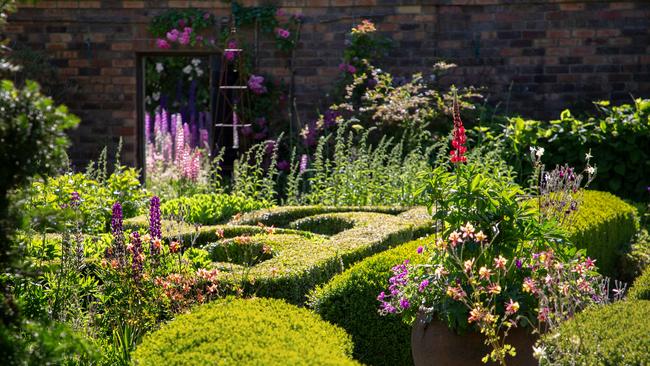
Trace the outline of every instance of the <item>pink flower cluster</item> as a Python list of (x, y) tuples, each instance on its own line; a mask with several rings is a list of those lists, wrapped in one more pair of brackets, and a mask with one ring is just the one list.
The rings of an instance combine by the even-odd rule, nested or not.
[(275, 32), (278, 37), (283, 39), (287, 39), (290, 37), (291, 33), (289, 30), (284, 28), (279, 27), (275, 29)]
[[(158, 48), (165, 49), (169, 49), (173, 43), (178, 43), (182, 45), (188, 45), (191, 41), (192, 31), (192, 27), (183, 26), (182, 32), (175, 28), (166, 33), (166, 38), (158, 38), (157, 43)], [(199, 36), (195, 37), (199, 42), (203, 39)]]
[(263, 94), (267, 92), (267, 88), (263, 85), (265, 80), (263, 76), (259, 75), (251, 75), (249, 79), (247, 84), (250, 90), (255, 94), (259, 95)]
[[(227, 61), (231, 62), (235, 60), (237, 56), (237, 51), (226, 51), (225, 50), (224, 55)], [(238, 48), (238, 44), (235, 40), (231, 40), (227, 42), (227, 49), (231, 49), (230, 50)]]
[(149, 115), (145, 116), (145, 137), (147, 141), (147, 173), (154, 175), (164, 175), (166, 171), (173, 170), (181, 177), (191, 181), (196, 182), (201, 175), (203, 150), (209, 147), (208, 130), (194, 124), (183, 123), (181, 114), (169, 114), (165, 109), (161, 108), (154, 114), (153, 137), (150, 130), (151, 119)]

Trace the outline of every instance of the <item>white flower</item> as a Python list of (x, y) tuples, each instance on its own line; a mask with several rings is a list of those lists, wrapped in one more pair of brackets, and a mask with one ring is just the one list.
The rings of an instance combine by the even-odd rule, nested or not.
[(590, 166), (589, 165), (586, 169), (586, 171), (587, 171), (589, 175), (593, 175), (594, 174), (596, 169), (594, 167)]
[(160, 98), (160, 92), (156, 92), (152, 94), (152, 97), (154, 101), (158, 101)]
[(198, 77), (201, 77), (203, 74), (204, 73), (202, 69), (198, 68), (196, 68), (195, 71)]
[(201, 60), (197, 58), (194, 58), (191, 62), (195, 67), (199, 65), (201, 62)]
[(164, 68), (163, 64), (159, 62), (158, 64), (157, 62), (155, 68), (158, 73), (161, 73), (164, 69)]
[(535, 153), (535, 156), (536, 154), (537, 158), (541, 158), (543, 155), (545, 151), (545, 149), (541, 147), (539, 147)]
[(541, 346), (537, 347), (533, 346), (533, 356), (538, 359), (542, 359), (544, 358), (546, 354), (545, 353), (546, 350), (544, 346)]
[(192, 70), (192, 66), (191, 65), (187, 65), (187, 66), (183, 68), (183, 72), (187, 74), (190, 74)]
[(589, 160), (594, 157), (592, 156), (590, 150), (589, 152), (585, 154), (585, 160)]

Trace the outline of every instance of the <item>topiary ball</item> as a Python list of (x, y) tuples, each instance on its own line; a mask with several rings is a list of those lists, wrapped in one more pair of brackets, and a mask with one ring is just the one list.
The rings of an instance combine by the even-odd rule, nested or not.
[(255, 299), (228, 299), (197, 307), (191, 313), (180, 316), (165, 325), (161, 329), (146, 336), (132, 355), (133, 363), (141, 366), (156, 365), (348, 365), (359, 365), (350, 358), (353, 346), (349, 336), (340, 328), (324, 321), (317, 315), (305, 309), (288, 304), (281, 300), (262, 298)]

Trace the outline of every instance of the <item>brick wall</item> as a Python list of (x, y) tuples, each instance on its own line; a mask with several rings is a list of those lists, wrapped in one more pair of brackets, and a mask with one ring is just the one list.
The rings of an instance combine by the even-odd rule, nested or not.
[[(315, 108), (327, 102), (325, 92), (338, 72), (345, 34), (354, 23), (366, 17), (374, 20), (380, 30), (395, 41), (395, 48), (385, 61), (386, 69), (399, 75), (426, 70), (439, 58), (460, 65), (444, 82), (460, 85), (485, 85), (492, 103), (530, 117), (550, 117), (569, 106), (585, 106), (592, 99), (629, 100), (629, 95), (650, 98), (650, 1), (489, 0), (285, 0), (278, 2), (290, 13), (298, 12), (305, 15), (302, 37), (295, 60), (297, 102), (304, 120), (313, 116)], [(72, 159), (80, 164), (97, 157), (102, 146), (114, 146), (121, 135), (125, 140), (123, 159), (132, 164), (136, 162), (137, 141), (136, 114), (136, 52), (155, 51), (154, 44), (146, 29), (151, 18), (168, 8), (198, 7), (207, 9), (220, 17), (229, 16), (229, 6), (219, 1), (183, 1), (163, 0), (129, 1), (99, 0), (93, 1), (41, 1), (33, 5), (25, 5), (9, 19), (8, 35), (16, 41), (47, 52), (63, 77), (77, 82), (78, 90), (63, 101), (84, 121), (73, 134)], [(273, 49), (273, 44), (262, 40), (259, 67), (279, 77), (287, 77), (287, 58)], [(247, 6), (253, 1), (242, 1)]]

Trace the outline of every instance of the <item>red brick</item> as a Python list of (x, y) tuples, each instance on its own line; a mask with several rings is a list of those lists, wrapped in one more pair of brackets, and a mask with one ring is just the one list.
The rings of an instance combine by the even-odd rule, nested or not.
[(554, 38), (552, 39), (561, 38), (568, 38), (571, 36), (571, 32), (568, 30), (549, 30), (546, 32), (548, 38)]
[(560, 10), (563, 11), (577, 11), (584, 10), (585, 8), (585, 4), (583, 3), (563, 3), (565, 4), (560, 4)]
[(133, 43), (127, 42), (121, 42), (119, 43), (115, 43), (111, 44), (111, 50), (120, 51), (129, 51), (133, 49)]

